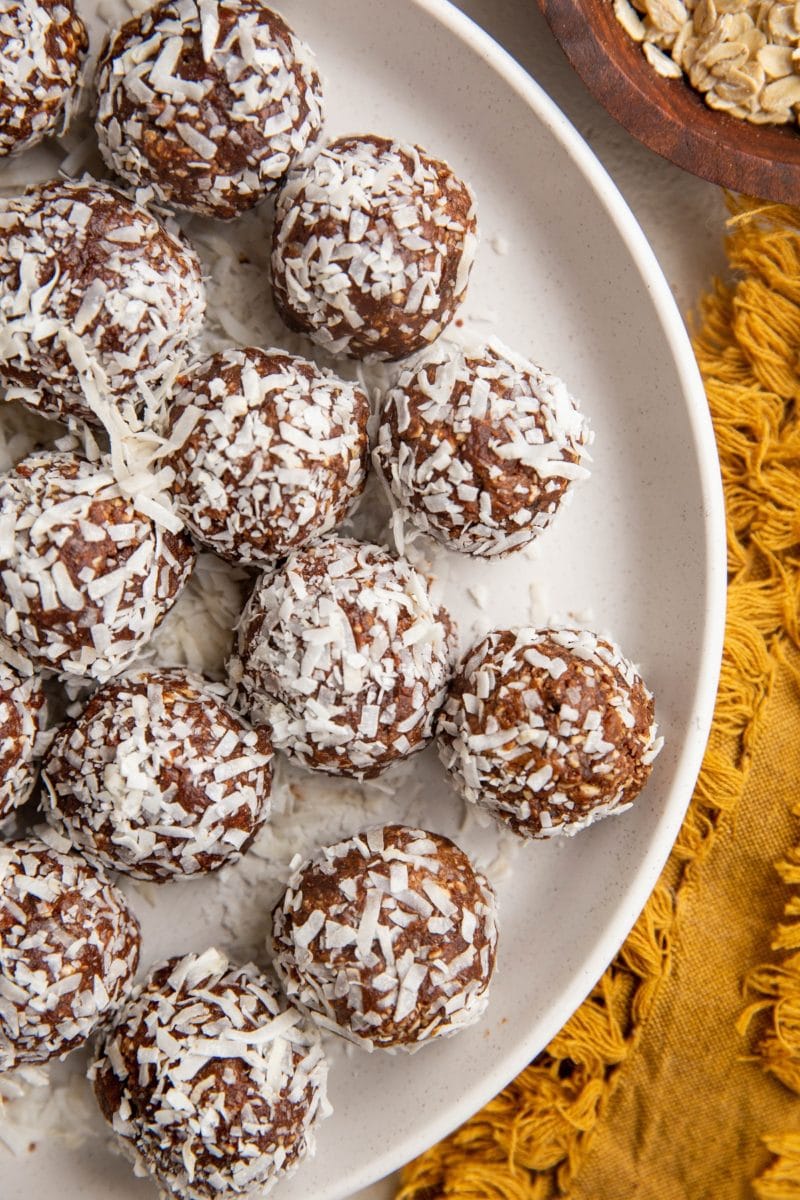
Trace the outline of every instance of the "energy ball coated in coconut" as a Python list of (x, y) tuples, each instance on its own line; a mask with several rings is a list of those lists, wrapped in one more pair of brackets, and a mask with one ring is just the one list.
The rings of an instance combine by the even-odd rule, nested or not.
[(6, 662), (0, 662), (0, 819), (4, 818), (28, 799), (36, 782), (37, 770), (35, 759), (37, 739), (43, 728), (46, 712), (44, 692), (39, 677), (34, 674), (32, 666), (26, 663), (24, 671)]
[(63, 132), (68, 124), (80, 89), (81, 66), (88, 48), (88, 36), (83, 23), (75, 11), (73, 0), (0, 0), (0, 157), (32, 148), (48, 136)]
[(320, 1024), (369, 1049), (408, 1050), (476, 1023), (485, 1010), (495, 962), (497, 937), (495, 896), (485, 877), (475, 871), (467, 856), (450, 839), (417, 829), (394, 825), (372, 830), (322, 850), (292, 873), (285, 895), (273, 913), (273, 960), (289, 998), (308, 1010)]
[(305, 360), (282, 351), (250, 348), (228, 350), (209, 357), (182, 377), (172, 403), (167, 438), (177, 445), (168, 460), (176, 475), (172, 490), (178, 509), (197, 539), (230, 562), (271, 563), (342, 521), (364, 487), (367, 466), (369, 401), (362, 389)]
[(435, 341), (453, 318), (465, 294), (477, 246), (477, 224), (473, 192), (447, 165), (416, 146), (368, 135), (337, 139), (319, 152), (311, 161), (292, 170), (278, 195), (272, 252), (273, 293), (279, 313), (291, 329), (305, 333), (328, 352), (363, 359), (401, 359)]
[(569, 628), (526, 629), (492, 632), (468, 653), (460, 665), (438, 723), (439, 753), (455, 788), (464, 799), (481, 806), (523, 838), (542, 838), (578, 832), (602, 817), (628, 809), (646, 783), (663, 740), (657, 736), (653, 700), (638, 672), (614, 643), (589, 631)]
[(403, 559), (396, 558), (380, 547), (348, 538), (330, 537), (293, 553), (281, 568), (261, 577), (238, 624), (236, 650), (229, 663), (229, 675), (243, 709), (257, 722), (265, 719), (272, 728), (274, 745), (310, 768), (358, 778), (370, 778), (423, 747), (428, 741), (451, 674), (451, 626), (446, 613), (432, 604), (426, 579)]
[(549, 525), (576, 480), (589, 475), (582, 461), (590, 436), (585, 421), (562, 381), (494, 340), (468, 351), (454, 344), (440, 344), (404, 371), (386, 397), (374, 458), (388, 485), (402, 515), (427, 534), (457, 551), (483, 557), (501, 557), (527, 545)]
[(313, 53), (277, 13), (258, 0), (166, 0), (127, 22), (111, 39), (99, 63), (96, 126), (101, 152), (108, 166), (133, 185), (150, 186), (158, 199), (183, 209), (223, 219), (233, 218), (260, 202), (318, 134), (322, 124), (320, 81)]
[(138, 963), (140, 940), (139, 926), (120, 892), (108, 879), (78, 856), (65, 854), (32, 837), (0, 846), (0, 1072), (61, 1057), (84, 1042), (127, 994)]
[(255, 965), (233, 966), (217, 950), (173, 959), (154, 967), (117, 1015), (113, 1027), (103, 1035), (89, 1073), (101, 1111), (117, 1135), (121, 1149), (133, 1163), (137, 1174), (154, 1177), (161, 1196), (186, 1200), (259, 1200), (314, 1150), (316, 1125), (329, 1111), (326, 1096), (327, 1066), (318, 1032), (296, 1009), (289, 1007)]
[(100, 682), (125, 668), (147, 642), (179, 595), (194, 566), (194, 551), (186, 533), (173, 534), (136, 510), (133, 501), (120, 490), (108, 466), (92, 464), (73, 453), (45, 452), (31, 454), (0, 479), (0, 637), (30, 658), (37, 667)]
[(0, 200), (0, 378), (6, 386), (6, 399), (19, 399), (31, 408), (61, 419), (73, 415), (98, 424), (103, 422), (102, 406), (112, 405), (128, 417), (142, 408), (147, 394), (163, 395), (188, 357), (203, 320), (206, 301), (199, 260), (187, 241), (173, 234), (147, 210), (105, 183), (53, 181), (33, 188), (21, 197)]
[(43, 765), (49, 793), (44, 802), (47, 818), (88, 860), (133, 877), (161, 882), (212, 871), (240, 859), (269, 815), (272, 749), (267, 729), (254, 730), (224, 700), (226, 689), (182, 668), (130, 671), (97, 689), (80, 715), (59, 729)]

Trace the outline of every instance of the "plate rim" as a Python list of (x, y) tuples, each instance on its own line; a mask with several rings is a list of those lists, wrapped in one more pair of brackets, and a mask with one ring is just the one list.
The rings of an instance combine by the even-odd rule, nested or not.
[(493, 1072), (475, 1081), (438, 1114), (426, 1122), (425, 1133), (408, 1133), (362, 1166), (352, 1165), (328, 1200), (345, 1200), (391, 1174), (453, 1131), (507, 1086), (556, 1034), (584, 1000), (624, 942), (649, 897), (673, 847), (693, 794), (711, 727), (722, 659), (727, 595), (727, 560), (724, 498), (717, 446), (703, 383), (685, 324), (662, 268), (633, 211), (595, 153), (545, 90), (505, 48), (450, 0), (407, 0), (408, 4), (434, 20), (479, 57), (516, 92), (567, 153), (588, 182), (616, 228), (653, 303), (678, 376), (697, 458), (704, 515), (706, 584), (703, 611), (702, 648), (691, 712), (690, 729), (676, 763), (661, 830), (640, 862), (623, 899), (593, 951), (546, 1020), (537, 1020), (530, 1035), (498, 1060)]
[[(591, 188), (598, 203), (611, 220), (652, 303), (675, 370), (697, 465), (704, 523), (704, 596), (698, 607), (701, 646), (688, 711), (688, 730), (674, 764), (671, 784), (653, 836), (627, 880), (624, 890), (594, 947), (545, 1015), (533, 1011), (527, 1036), (515, 1040), (496, 1057), (491, 1071), (473, 1078), (433, 1114), (365, 1160), (348, 1162), (338, 1178), (329, 1178), (324, 1200), (357, 1200), (353, 1194), (381, 1180), (449, 1134), (504, 1088), (556, 1034), (595, 984), (624, 941), (651, 892), (671, 850), (689, 804), (710, 730), (722, 654), (727, 576), (724, 504), (717, 449), (704, 389), (685, 326), (664, 273), (632, 210), (591, 148), (543, 88), (486, 30), (449, 0), (405, 0), (406, 19), (430, 18), (447, 35), (485, 63), (500, 84), (508, 87), (527, 107), (526, 121), (534, 118), (566, 153)], [(97, 1150), (90, 1144), (77, 1152), (92, 1156)], [(302, 1167), (295, 1180), (302, 1185)]]

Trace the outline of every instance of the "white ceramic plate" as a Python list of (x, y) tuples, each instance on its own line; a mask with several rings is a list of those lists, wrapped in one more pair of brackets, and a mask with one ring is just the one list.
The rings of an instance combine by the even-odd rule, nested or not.
[[(479, 1027), (410, 1058), (338, 1052), (330, 1079), (335, 1115), (321, 1128), (317, 1156), (276, 1191), (281, 1200), (340, 1200), (406, 1161), (461, 1122), (504, 1086), (561, 1027), (609, 962), (644, 904), (674, 840), (692, 790), (710, 723), (722, 643), (725, 575), (723, 511), (715, 447), (704, 395), (684, 329), (658, 265), (628, 208), (587, 147), (544, 94), (503, 51), (444, 0), (280, 0), (277, 6), (316, 50), (327, 82), (328, 133), (375, 131), (421, 142), (471, 179), (478, 195), (483, 240), (463, 319), (472, 332), (493, 332), (567, 378), (596, 429), (593, 476), (543, 540), (536, 556), (487, 565), (448, 557), (439, 561), (440, 585), (466, 639), (487, 627), (570, 613), (590, 616), (597, 628), (610, 631), (641, 667), (656, 696), (658, 715), (667, 743), (649, 786), (630, 814), (600, 824), (573, 840), (524, 846), (511, 852), (513, 871), (504, 871), (492, 833), (467, 826), (431, 753), (413, 760), (413, 772), (390, 779), (396, 793), (356, 792), (342, 808), (342, 788), (319, 780), (307, 785), (288, 837), (306, 845), (395, 812), (456, 836), (494, 873), (502, 905), (500, 968), (487, 1017)], [(219, 942), (234, 949), (261, 942), (275, 887), (245, 862), (224, 895), (218, 882), (171, 886), (134, 899), (144, 925), (146, 960)], [(1, 1162), (3, 1200), (65, 1196), (93, 1200), (146, 1200), (155, 1190), (110, 1153), (85, 1092), (69, 1088), (63, 1122), (78, 1134), (69, 1146), (43, 1134), (34, 1153)], [(488, 606), (480, 612), (466, 590), (479, 584), (488, 591)]]

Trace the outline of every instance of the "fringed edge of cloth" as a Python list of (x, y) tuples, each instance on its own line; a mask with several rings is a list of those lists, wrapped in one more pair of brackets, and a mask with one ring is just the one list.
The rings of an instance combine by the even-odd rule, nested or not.
[[(543, 1053), (479, 1113), (405, 1169), (396, 1200), (542, 1200), (567, 1195), (627, 1057), (633, 1052), (679, 945), (682, 907), (720, 828), (732, 818), (745, 785), (784, 638), (797, 643), (800, 612), (800, 400), (800, 210), (739, 198), (730, 198), (728, 257), (736, 278), (729, 284), (719, 283), (703, 302), (694, 346), (705, 384), (719, 450), (726, 501), (729, 584), (724, 655), (711, 735), (690, 807), (663, 874), (623, 947), (591, 993)], [(772, 1022), (757, 1047), (766, 1070), (800, 1092), (800, 890), (796, 891), (776, 939), (776, 948), (796, 951), (779, 963), (755, 968), (747, 978), (755, 999), (741, 1019), (743, 1031), (757, 1015)], [(764, 1143), (777, 1158), (753, 1187), (762, 1200), (800, 1200), (800, 1134), (765, 1136)], [(780, 868), (786, 881), (800, 888), (800, 848), (790, 851)]]

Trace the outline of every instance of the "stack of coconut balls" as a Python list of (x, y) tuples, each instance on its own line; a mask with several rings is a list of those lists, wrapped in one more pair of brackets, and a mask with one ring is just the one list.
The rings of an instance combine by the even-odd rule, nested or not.
[[(496, 901), (491, 887), (458, 846), (436, 832), (395, 824), (369, 829), (296, 863), (273, 917), (270, 974), (211, 950), (156, 964), (135, 987), (140, 928), (113, 879), (189, 880), (237, 861), (269, 819), (273, 754), (278, 750), (310, 770), (368, 780), (436, 740), (456, 792), (525, 839), (572, 833), (632, 804), (659, 749), (651, 694), (613, 642), (581, 628), (496, 629), (456, 661), (456, 631), (419, 568), (383, 547), (334, 533), (359, 500), (371, 462), (390, 492), (398, 520), (459, 553), (492, 560), (525, 548), (548, 528), (576, 482), (586, 477), (587, 424), (562, 381), (496, 340), (466, 349), (441, 339), (465, 295), (478, 243), (475, 196), (449, 166), (418, 146), (369, 133), (322, 140), (322, 88), (312, 51), (262, 0), (166, 0), (113, 31), (98, 60), (94, 103), (97, 140), (112, 181), (54, 179), (0, 205), (0, 373), (6, 398), (68, 426), (0, 477), (1, 816), (36, 796), (46, 821), (0, 849), (0, 1070), (60, 1057), (94, 1036), (91, 1075), (99, 1104), (129, 1157), (170, 1197), (259, 1197), (312, 1148), (316, 1123), (328, 1111), (322, 1028), (370, 1050), (411, 1050), (473, 1024), (483, 1013), (497, 953)], [(272, 194), (276, 202), (270, 273), (277, 310), (290, 330), (307, 335), (330, 359), (403, 361), (382, 401), (371, 460), (367, 430), (371, 398), (333, 370), (280, 349), (238, 345), (200, 360), (195, 350), (207, 303), (199, 258), (166, 209), (233, 220)], [(88, 38), (71, 0), (4, 0), (0, 17), (0, 154), (17, 154), (65, 128), (80, 89)], [(143, 666), (141, 653), (188, 583), (198, 546), (253, 574), (223, 684), (181, 668)], [(55, 727), (47, 706), (66, 689), (75, 704)]]

